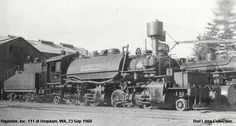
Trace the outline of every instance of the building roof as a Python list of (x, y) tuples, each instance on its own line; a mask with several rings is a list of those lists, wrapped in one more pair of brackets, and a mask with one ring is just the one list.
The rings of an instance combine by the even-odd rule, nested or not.
[(1, 36), (0, 34), (0, 45), (4, 44), (12, 40), (19, 38), (20, 37), (8, 36)]
[[(66, 52), (66, 54), (70, 54), (78, 52), (83, 55), (86, 55), (87, 51), (86, 49), (82, 48), (75, 47), (72, 45), (66, 44), (64, 43), (56, 44), (50, 41), (40, 40), (36, 41), (38, 40), (26, 40), (26, 42), (27, 42), (33, 46), (33, 47), (37, 49), (41, 52), (46, 53), (57, 54), (61, 54), (61, 52), (62, 50)], [(5, 36), (1, 36), (0, 34), (0, 45), (4, 44), (13, 40), (16, 39), (22, 38), (23, 39), (22, 37), (10, 36), (11, 35)]]
[(54, 44), (54, 43), (50, 41), (38, 40), (39, 41), (31, 40), (27, 40), (27, 41), (41, 52), (48, 53), (57, 54), (61, 54), (62, 49), (63, 50), (68, 54), (70, 54), (78, 52), (83, 55), (86, 55), (87, 50), (86, 50), (83, 48), (74, 47), (73, 45), (66, 44), (62, 43), (58, 44)]
[(40, 41), (31, 40), (27, 40), (27, 41), (41, 52), (48, 53), (59, 54), (62, 52), (60, 51), (64, 49), (63, 48), (59, 46), (52, 43), (47, 43), (47, 44)]

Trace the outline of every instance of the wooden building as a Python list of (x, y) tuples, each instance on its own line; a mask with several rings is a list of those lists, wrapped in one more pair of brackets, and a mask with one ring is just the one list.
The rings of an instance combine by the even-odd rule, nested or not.
[(33, 60), (37, 58), (39, 60), (44, 60), (48, 59), (48, 57), (33, 46), (23, 38), (22, 37), (6, 36), (0, 36), (0, 87), (1, 91), (0, 93), (2, 93), (2, 88), (4, 80), (5, 80), (14, 75), (16, 70), (21, 69), (22, 69), (23, 65), (23, 63), (30, 61), (28, 60)]
[(0, 36), (0, 94), (2, 94), (3, 90), (3, 82), (9, 78), (15, 75), (16, 70), (23, 70), (23, 64), (27, 62), (32, 62), (36, 59), (40, 61), (44, 61), (52, 57), (59, 56), (63, 52), (66, 54), (78, 53), (81, 55), (87, 55), (87, 51), (83, 48), (74, 47), (73, 45), (65, 44), (66, 43), (54, 44), (53, 42), (41, 40), (36, 41), (34, 40), (25, 40), (25, 39), (21, 37), (11, 36)]

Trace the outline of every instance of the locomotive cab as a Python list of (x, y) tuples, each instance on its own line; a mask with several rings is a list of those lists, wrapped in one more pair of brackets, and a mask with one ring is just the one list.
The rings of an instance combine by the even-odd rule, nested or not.
[(54, 57), (51, 58), (46, 61), (47, 65), (47, 84), (61, 84), (65, 83), (64, 78), (66, 77), (62, 75), (65, 75), (68, 67), (74, 58), (78, 56), (78, 54), (72, 54), (70, 55), (62, 55)]
[[(63, 54), (59, 56), (53, 57), (49, 59), (46, 61), (47, 65), (47, 85), (49, 93), (49, 99), (53, 99), (53, 102), (57, 104), (60, 103), (62, 98), (63, 98), (66, 93), (68, 89), (67, 89), (69, 85), (64, 85), (65, 83), (65, 75), (68, 68), (70, 64), (74, 59), (74, 58), (78, 57), (78, 53), (74, 54), (70, 54), (68, 55)], [(48, 98), (46, 97), (45, 97), (46, 99)]]
[(57, 61), (55, 61), (48, 63), (48, 69), (47, 67), (48, 71), (48, 80), (46, 80), (50, 83), (59, 83), (60, 85), (61, 81), (61, 72), (62, 74), (61, 69), (61, 61), (59, 60)]

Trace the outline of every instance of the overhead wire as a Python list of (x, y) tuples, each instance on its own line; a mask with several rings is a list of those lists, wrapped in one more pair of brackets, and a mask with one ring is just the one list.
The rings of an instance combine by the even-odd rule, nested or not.
[(192, 32), (193, 33), (201, 34), (201, 33), (195, 30), (190, 29), (182, 26), (171, 23), (167, 22), (164, 23), (170, 26), (173, 26), (177, 28), (179, 28), (183, 30)]
[[(174, 24), (172, 23), (166, 22), (164, 23), (170, 26), (173, 26), (180, 29), (194, 33), (201, 34), (201, 33), (195, 30), (189, 29), (190, 28), (185, 28), (185, 27)], [(176, 43), (171, 47), (172, 48), (168, 51), (170, 52), (179, 44), (181, 43), (175, 39), (174, 38), (170, 33), (166, 31), (166, 35)]]
[(174, 48), (175, 46), (179, 44), (179, 42), (177, 41), (166, 31), (167, 36), (171, 38), (169, 39), (172, 39), (175, 43), (171, 48), (169, 51), (170, 53)]

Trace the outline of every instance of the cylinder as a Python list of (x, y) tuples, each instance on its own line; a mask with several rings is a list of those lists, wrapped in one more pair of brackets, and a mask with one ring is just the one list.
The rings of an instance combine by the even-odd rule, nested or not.
[(228, 101), (230, 105), (235, 105), (236, 101), (236, 97), (234, 96), (236, 96), (236, 92), (235, 85), (231, 85), (228, 90)]
[(235, 85), (230, 85), (226, 86), (222, 86), (221, 89), (221, 95), (225, 96), (227, 100), (230, 105), (235, 105), (236, 101), (236, 97), (234, 96), (236, 96), (236, 92)]

